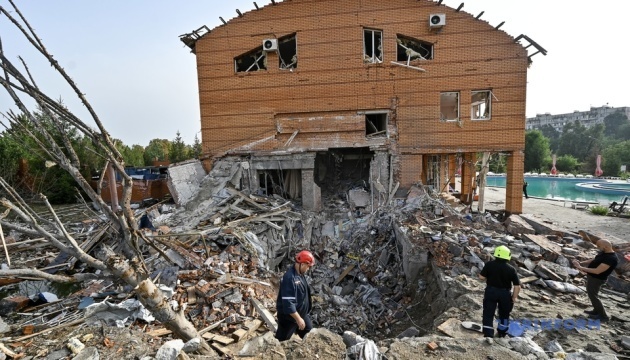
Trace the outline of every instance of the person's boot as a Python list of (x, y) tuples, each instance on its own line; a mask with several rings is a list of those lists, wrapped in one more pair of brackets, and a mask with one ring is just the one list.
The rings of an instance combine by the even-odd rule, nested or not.
[(585, 310), (584, 313), (588, 315), (595, 315), (598, 313), (594, 310)]

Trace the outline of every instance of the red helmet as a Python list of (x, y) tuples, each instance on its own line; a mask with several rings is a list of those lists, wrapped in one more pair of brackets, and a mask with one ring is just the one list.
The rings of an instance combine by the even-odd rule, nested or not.
[(313, 255), (310, 251), (306, 250), (303, 250), (297, 254), (295, 259), (297, 263), (305, 263), (311, 266), (315, 265), (315, 260)]

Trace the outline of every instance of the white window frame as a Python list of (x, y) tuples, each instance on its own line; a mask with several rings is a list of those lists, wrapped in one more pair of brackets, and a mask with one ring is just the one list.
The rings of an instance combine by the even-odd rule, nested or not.
[[(492, 116), (492, 97), (493, 95), (491, 90), (475, 90), (471, 92), (471, 120), (478, 121), (491, 120)], [(481, 93), (487, 93), (486, 101), (476, 101), (478, 102), (473, 101), (474, 95)], [(484, 114), (487, 113), (487, 116), (480, 116), (476, 115), (479, 111), (479, 106), (485, 104), (487, 107), (487, 111), (484, 111)]]
[[(383, 31), (381, 30), (369, 28), (363, 28), (363, 58), (365, 63), (374, 64), (383, 62), (384, 53), (383, 44)], [(366, 34), (371, 32), (372, 48), (372, 54), (370, 55), (367, 54), (366, 41)], [(377, 45), (375, 37), (376, 32), (380, 34), (380, 44)], [(380, 47), (380, 59), (376, 54), (376, 49)]]

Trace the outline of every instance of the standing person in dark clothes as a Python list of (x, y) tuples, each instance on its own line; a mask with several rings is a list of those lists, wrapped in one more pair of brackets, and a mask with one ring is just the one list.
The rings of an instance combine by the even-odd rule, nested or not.
[(618, 258), (612, 247), (612, 244), (607, 240), (602, 239), (597, 241), (596, 245), (600, 251), (592, 260), (588, 260), (581, 263), (574, 259), (572, 263), (576, 269), (587, 274), (587, 281), (586, 288), (588, 296), (592, 304), (594, 309), (590, 311), (585, 311), (590, 318), (606, 322), (609, 318), (598, 296), (601, 287), (606, 281), (608, 277), (618, 265)]
[[(497, 247), (494, 252), (495, 260), (486, 263), (479, 276), (483, 280), (487, 280), (487, 284), (484, 295), (483, 304), (483, 331), (484, 337), (494, 337), (494, 328), (493, 324), (494, 316), (497, 306), (499, 311), (499, 323), (497, 327), (497, 332), (499, 337), (505, 337), (509, 327), (509, 317), (520, 291), (520, 282), (515, 269), (507, 263), (511, 258), (511, 253), (508, 247), (502, 245)], [(514, 285), (514, 289), (511, 294), (512, 285)]]
[(310, 251), (305, 250), (297, 253), (295, 262), (284, 275), (281, 281), (276, 303), (278, 322), (278, 329), (275, 336), (279, 341), (284, 341), (290, 339), (293, 334), (297, 332), (301, 339), (312, 329), (312, 323), (309, 314), (312, 307), (310, 288), (304, 275), (315, 263), (313, 255)]
[(528, 184), (527, 181), (524, 181), (523, 186), (523, 193), (526, 198), (527, 199), (528, 199), (527, 188)]

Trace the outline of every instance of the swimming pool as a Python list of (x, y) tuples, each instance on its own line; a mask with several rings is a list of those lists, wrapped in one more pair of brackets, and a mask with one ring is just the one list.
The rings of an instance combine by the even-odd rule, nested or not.
[[(598, 202), (606, 206), (613, 201), (619, 202), (625, 195), (630, 195), (630, 184), (617, 183), (613, 183), (598, 179), (570, 178), (542, 177), (535, 177), (525, 176), (525, 179), (528, 183), (527, 191), (529, 196), (553, 199), (592, 202)], [(500, 187), (505, 187), (506, 181), (506, 176), (487, 176), (487, 186)]]

